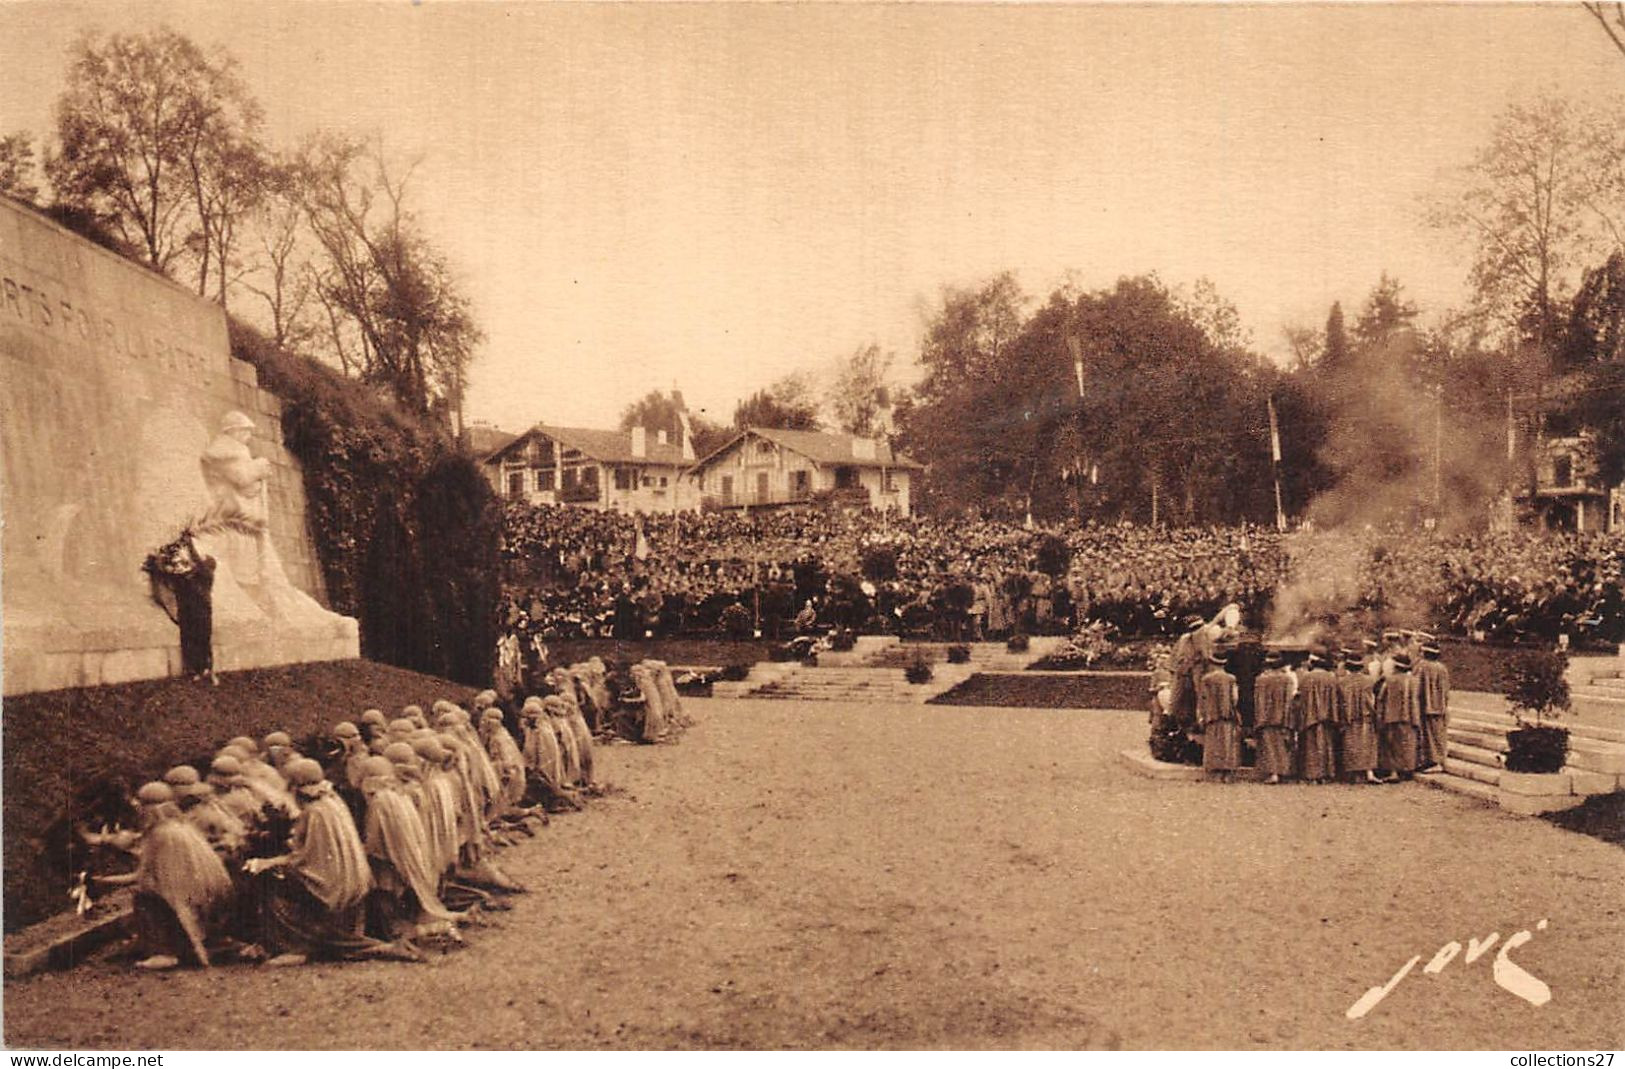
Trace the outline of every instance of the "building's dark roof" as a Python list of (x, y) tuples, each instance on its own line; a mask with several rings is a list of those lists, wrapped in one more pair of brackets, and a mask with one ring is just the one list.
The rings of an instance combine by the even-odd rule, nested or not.
[(483, 458), (511, 443), (518, 435), (487, 425), (469, 425), (465, 430), (469, 450), (474, 456)]
[(487, 456), (486, 463), (498, 460), (520, 448), (538, 435), (557, 441), (562, 446), (575, 449), (595, 460), (607, 463), (652, 464), (682, 467), (689, 462), (683, 457), (681, 443), (671, 441), (661, 444), (652, 430), (646, 432), (646, 456), (633, 455), (631, 431), (557, 427), (539, 424)]
[(818, 464), (876, 468), (922, 469), (922, 465), (905, 455), (896, 451), (884, 440), (875, 440), (873, 456), (858, 456), (855, 450), (856, 436), (840, 433), (788, 430), (751, 427), (735, 435), (713, 452), (695, 464), (695, 468), (704, 467), (716, 457), (732, 449), (746, 436), (755, 434), (784, 448), (805, 456)]

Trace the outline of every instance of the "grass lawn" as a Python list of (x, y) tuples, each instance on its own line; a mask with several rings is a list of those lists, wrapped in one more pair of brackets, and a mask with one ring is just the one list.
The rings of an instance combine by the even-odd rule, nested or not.
[(964, 683), (932, 700), (930, 704), (949, 705), (1038, 708), (1148, 709), (1148, 674), (1103, 675), (1084, 673), (1064, 674), (1002, 673), (973, 675)]

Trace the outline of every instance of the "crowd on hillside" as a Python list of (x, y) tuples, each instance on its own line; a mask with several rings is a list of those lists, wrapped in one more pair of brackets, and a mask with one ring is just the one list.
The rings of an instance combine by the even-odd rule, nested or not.
[(577, 810), (603, 781), (594, 742), (616, 732), (649, 743), (668, 740), (687, 723), (668, 669), (654, 661), (632, 667), (638, 690), (613, 695), (605, 666), (596, 659), (549, 672), (544, 690), (503, 710), (495, 690), (482, 691), (467, 709), (443, 699), (428, 713), (409, 705), (392, 718), (375, 708), (297, 745), (285, 732), (230, 739), (206, 766), (180, 765), (137, 791), (133, 828), (80, 829), (82, 838), (101, 858), (134, 857), (133, 870), (100, 874), (76, 891), (86, 902), (97, 886), (132, 885), (139, 966), (152, 970), (227, 960), (293, 965), (313, 959), (378, 958), (421, 960), (424, 941), (461, 943), (458, 925), (485, 909), (503, 909), (501, 897), (526, 890), (497, 864), (498, 849), (536, 834), (549, 812)]
[(1252, 626), (1267, 627), (1286, 601), (1295, 615), (1354, 609), (1391, 616), (1447, 633), (1495, 638), (1625, 637), (1625, 537), (1532, 531), (1445, 534), (1392, 528), (1282, 534), (1254, 526), (1172, 529), (1130, 525), (1035, 526), (978, 519), (950, 520), (799, 508), (744, 514), (734, 512), (641, 516), (550, 506), (512, 505), (507, 512), (503, 627), (522, 636), (578, 637), (732, 633), (778, 636), (842, 627), (956, 638), (1002, 637), (1015, 633), (1069, 633), (1090, 622), (1107, 623), (1124, 635), (1174, 635), (1185, 615), (1210, 616), (1226, 603), (1237, 602)]

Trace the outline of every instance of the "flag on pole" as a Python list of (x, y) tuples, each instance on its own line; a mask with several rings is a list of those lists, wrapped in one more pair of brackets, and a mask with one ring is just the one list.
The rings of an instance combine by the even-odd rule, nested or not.
[(1273, 404), (1273, 396), (1267, 398), (1271, 441), (1272, 459), (1276, 464), (1281, 462), (1282, 456), (1276, 411)]

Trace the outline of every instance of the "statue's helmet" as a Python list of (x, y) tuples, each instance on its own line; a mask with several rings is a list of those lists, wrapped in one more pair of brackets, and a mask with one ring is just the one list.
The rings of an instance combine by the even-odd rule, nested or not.
[(243, 429), (251, 431), (255, 429), (254, 421), (248, 416), (239, 410), (231, 410), (223, 418), (221, 424), (221, 432), (228, 432)]

